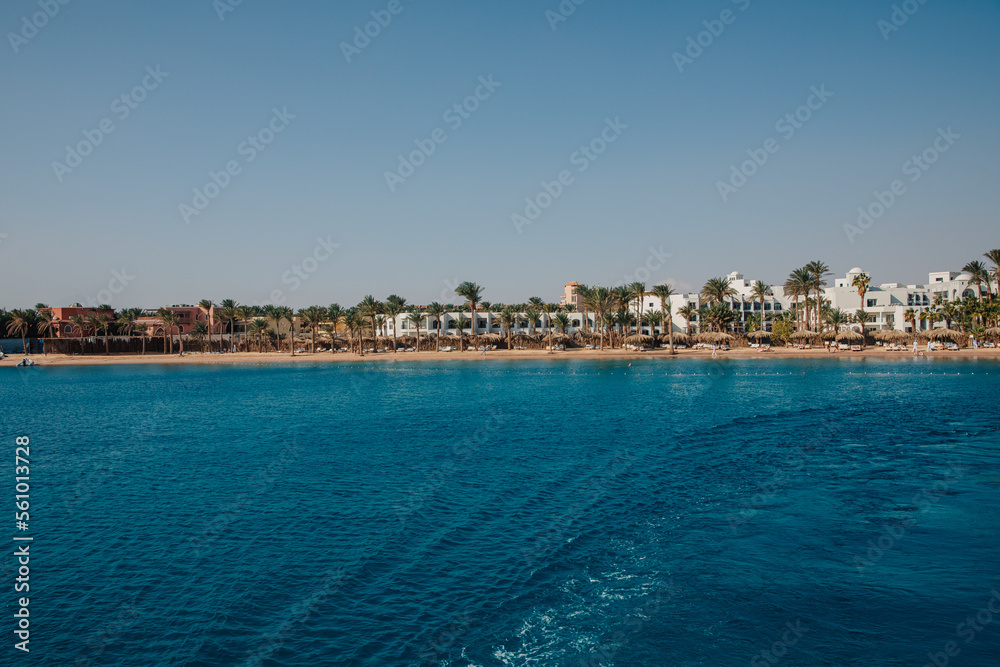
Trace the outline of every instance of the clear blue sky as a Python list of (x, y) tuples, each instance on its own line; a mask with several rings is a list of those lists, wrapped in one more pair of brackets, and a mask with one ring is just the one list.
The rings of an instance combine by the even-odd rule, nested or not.
[[(401, 12), (348, 64), (341, 47), (389, 1), (280, 3), (247, 0), (220, 19), (212, 1), (68, 3), (35, 32), (22, 25), (40, 10), (37, 0), (11, 0), (0, 6), (0, 116), (0, 235), (0, 306), (93, 299), (124, 267), (128, 280), (111, 305), (150, 307), (205, 298), (263, 302), (277, 289), (288, 305), (355, 303), (364, 295), (398, 293), (419, 304), (448, 297), (448, 284), (468, 279), (485, 285), (487, 300), (510, 302), (536, 295), (555, 300), (567, 280), (613, 284), (646, 263), (650, 246), (672, 255), (647, 281), (674, 280), (684, 289), (733, 270), (774, 283), (808, 260), (823, 259), (839, 275), (860, 264), (878, 281), (923, 282), (930, 270), (954, 270), (1000, 243), (999, 225), (1000, 8), (996, 2), (929, 0), (885, 39), (877, 21), (891, 21), (893, 3), (855, 0), (833, 3), (708, 0), (688, 3), (587, 1), (553, 30), (545, 10), (558, 11), (559, 1), (439, 2), (400, 0)], [(843, 227), (898, 178), (907, 188), (879, 220), (850, 244)], [(393, 193), (384, 175), (438, 127), (448, 139)], [(517, 233), (510, 218), (565, 169), (574, 179), (534, 223)], [(772, 137), (779, 150), (725, 202), (716, 184)], [(232, 160), (241, 171), (188, 225), (178, 208)], [(56, 174), (54, 165), (107, 117), (115, 127), (71, 173)], [(915, 183), (903, 164), (932, 145), (940, 127), (961, 135)], [(680, 73), (673, 57), (725, 10), (732, 22)], [(490, 76), (501, 85), (456, 129), (442, 115)], [(240, 143), (267, 126), (276, 107), (296, 116), (251, 163)], [(813, 85), (833, 93), (789, 139), (774, 123), (806, 102)], [(572, 153), (601, 135), (607, 117), (628, 126), (584, 172)], [(317, 249), (317, 236), (341, 245), (296, 288), (289, 271)], [(123, 120), (120, 98), (157, 67), (168, 75)]]

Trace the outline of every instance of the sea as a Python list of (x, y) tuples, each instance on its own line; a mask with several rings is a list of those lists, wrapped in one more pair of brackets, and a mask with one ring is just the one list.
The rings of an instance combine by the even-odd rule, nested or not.
[[(423, 361), (406, 359), (330, 363), (0, 368), (8, 553), (1, 566), (5, 605), (3, 665), (436, 665), (447, 666), (636, 665), (1000, 665), (1000, 362), (984, 359), (812, 359), (470, 360)], [(19, 609), (28, 608), (28, 653), (18, 648)], [(15, 493), (30, 495), (29, 520), (15, 523)], [(29, 544), (28, 576), (13, 553)], [(15, 459), (18, 437), (29, 439), (20, 463)], [(31, 589), (14, 592), (20, 576)]]

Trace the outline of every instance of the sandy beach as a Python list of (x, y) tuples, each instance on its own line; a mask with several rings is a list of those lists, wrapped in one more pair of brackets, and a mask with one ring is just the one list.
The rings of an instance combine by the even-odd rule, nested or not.
[[(299, 353), (293, 356), (288, 353), (231, 353), (219, 354), (187, 353), (183, 356), (158, 354), (136, 355), (31, 355), (38, 366), (84, 366), (130, 364), (239, 364), (373, 362), (416, 361), (474, 361), (490, 359), (519, 360), (562, 359), (711, 359), (712, 350), (690, 349), (679, 350), (672, 357), (666, 349), (640, 352), (620, 349), (596, 350), (574, 349), (552, 353), (542, 350), (494, 350), (483, 354), (479, 351), (451, 352), (396, 352), (367, 353), (363, 357), (354, 353)], [(862, 351), (842, 351), (830, 352), (823, 348), (773, 348), (765, 352), (750, 348), (738, 348), (718, 353), (718, 359), (780, 358), (784, 359), (847, 358), (914, 359), (912, 351), (888, 351), (874, 345)], [(922, 353), (929, 358), (954, 359), (1000, 359), (1000, 348), (981, 348), (953, 351), (941, 350)], [(10, 355), (0, 361), (0, 367), (14, 367), (23, 357), (19, 355)]]

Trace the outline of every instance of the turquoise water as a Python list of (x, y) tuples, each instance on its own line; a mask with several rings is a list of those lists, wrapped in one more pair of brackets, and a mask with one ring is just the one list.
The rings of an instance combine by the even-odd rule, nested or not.
[[(726, 360), (390, 362), (360, 364), (0, 369), (3, 436), (12, 454), (15, 435), (31, 436), (32, 649), (23, 664), (166, 665), (925, 665), (938, 652), (954, 665), (1000, 665), (1000, 615), (960, 634), (957, 625), (986, 607), (1000, 584), (1000, 363), (907, 358), (896, 360)], [(16, 564), (6, 557), (3, 580), (13, 582)], [(942, 652), (950, 640), (961, 652), (951, 658)]]

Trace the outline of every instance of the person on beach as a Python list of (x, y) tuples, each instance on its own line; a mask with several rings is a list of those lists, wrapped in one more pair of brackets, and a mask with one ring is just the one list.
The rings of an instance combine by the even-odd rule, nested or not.
[(913, 343), (913, 353), (915, 356), (918, 352), (918, 344), (916, 340), (914, 340)]
[(714, 344), (713, 343), (712, 350), (712, 358), (716, 358), (718, 357), (716, 345)]

